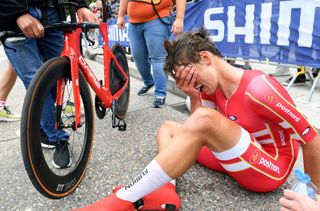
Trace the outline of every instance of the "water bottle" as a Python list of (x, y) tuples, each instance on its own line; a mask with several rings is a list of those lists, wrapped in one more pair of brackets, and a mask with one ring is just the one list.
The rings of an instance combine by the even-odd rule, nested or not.
[(305, 173), (300, 169), (295, 169), (294, 172), (295, 180), (291, 186), (291, 188), (290, 189), (295, 192), (305, 195), (315, 200), (316, 200), (316, 195), (318, 191), (317, 187), (311, 182), (311, 179), (309, 175)]

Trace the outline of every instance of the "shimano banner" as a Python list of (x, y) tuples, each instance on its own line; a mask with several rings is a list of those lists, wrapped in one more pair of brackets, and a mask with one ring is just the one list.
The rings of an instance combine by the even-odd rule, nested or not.
[[(301, 65), (316, 67), (320, 67), (320, 0), (200, 0), (187, 5), (185, 17), (185, 26), (184, 31), (194, 30), (203, 27), (209, 31), (213, 40), (225, 56), (228, 57), (258, 60)], [(124, 31), (119, 30), (115, 24), (116, 20), (110, 20), (109, 33), (109, 43), (118, 42), (124, 46), (128, 46), (127, 25)]]

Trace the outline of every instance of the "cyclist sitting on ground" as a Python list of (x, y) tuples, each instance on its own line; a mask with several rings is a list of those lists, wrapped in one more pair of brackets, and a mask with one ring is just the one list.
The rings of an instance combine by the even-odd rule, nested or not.
[[(64, 38), (63, 37), (63, 32), (59, 31), (44, 32), (44, 25), (62, 21), (59, 15), (59, 11), (57, 5), (58, 0), (17, 0), (7, 0), (5, 1), (0, 1), (0, 31), (22, 31), (27, 38), (25, 41), (6, 41), (6, 45), (12, 49), (5, 48), (5, 53), (13, 66), (17, 74), (24, 84), (27, 89), (31, 80), (42, 64), (46, 61), (54, 57), (58, 56), (63, 49)], [(55, 90), (51, 90), (51, 96), (48, 96), (45, 104), (45, 108), (42, 112), (41, 129), (44, 133), (41, 142), (46, 146), (50, 145), (50, 148), (54, 147), (55, 151), (53, 157), (53, 163), (56, 168), (65, 168), (71, 164), (67, 141), (69, 136), (65, 131), (55, 129), (53, 116), (55, 111), (54, 104), (56, 95)], [(77, 14), (80, 22), (85, 21), (99, 23), (96, 17), (90, 10), (86, 8), (86, 4), (84, 0), (70, 0), (70, 2), (78, 3), (77, 10)]]
[[(191, 116), (182, 124), (168, 120), (158, 129), (157, 138), (159, 146), (159, 152), (153, 161), (134, 179), (121, 189), (111, 195), (88, 207), (88, 209), (103, 207), (113, 210), (133, 210), (133, 203), (146, 197), (172, 180), (180, 176), (189, 169), (196, 160), (211, 169), (228, 174), (237, 181), (239, 185), (250, 191), (257, 192), (267, 192), (275, 190), (285, 182), (289, 175), (297, 158), (299, 144), (302, 145), (305, 171), (311, 176), (313, 183), (320, 188), (320, 137), (316, 130), (298, 110), (290, 96), (278, 81), (260, 71), (254, 70), (247, 71), (234, 67), (223, 60), (222, 55), (211, 40), (209, 35), (203, 28), (199, 31), (185, 33), (175, 41), (166, 41), (165, 45), (168, 56), (166, 57), (165, 70), (175, 78), (178, 87), (190, 97), (191, 103)], [(167, 193), (163, 192), (159, 197), (165, 197)]]

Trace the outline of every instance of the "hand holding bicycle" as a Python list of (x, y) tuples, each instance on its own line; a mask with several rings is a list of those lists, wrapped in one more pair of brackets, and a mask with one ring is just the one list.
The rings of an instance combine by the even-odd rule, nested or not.
[(39, 20), (31, 16), (30, 14), (26, 13), (18, 18), (17, 21), (16, 21), (19, 27), (26, 37), (31, 38), (40, 38), (44, 36), (44, 28), (42, 24), (41, 24)]
[(79, 8), (77, 11), (77, 13), (79, 20), (80, 23), (86, 21), (90, 23), (97, 23), (98, 25), (99, 21), (98, 18), (96, 16), (93, 12), (86, 8)]

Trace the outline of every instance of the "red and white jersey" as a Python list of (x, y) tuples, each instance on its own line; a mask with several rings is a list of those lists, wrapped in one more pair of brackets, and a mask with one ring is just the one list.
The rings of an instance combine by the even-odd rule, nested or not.
[(311, 141), (316, 137), (317, 133), (316, 129), (309, 123), (304, 115), (298, 110), (293, 101), (281, 84), (271, 77), (259, 71), (250, 70), (244, 72), (238, 88), (230, 99), (226, 99), (221, 90), (217, 90), (212, 96), (201, 95), (203, 106), (214, 108), (231, 120), (235, 122), (243, 128), (240, 139), (237, 145), (227, 151), (218, 153), (210, 151), (207, 147), (203, 147), (197, 159), (198, 162), (211, 169), (226, 173), (233, 177), (243, 188), (257, 192), (266, 192), (274, 190), (285, 182), (291, 171), (297, 158), (298, 150), (298, 142), (303, 144)]
[(212, 96), (205, 96), (203, 93), (201, 97), (203, 99), (204, 105), (216, 105), (216, 109), (225, 116), (234, 121), (255, 137), (255, 138), (261, 145), (279, 143), (278, 146), (285, 146), (290, 140), (290, 136), (301, 143), (305, 143), (313, 140), (317, 133), (316, 129), (310, 124), (306, 118), (298, 109), (291, 98), (281, 84), (271, 77), (259, 71), (249, 70), (251, 71), (244, 71), (239, 87), (230, 99), (226, 99), (222, 92), (218, 89)]

